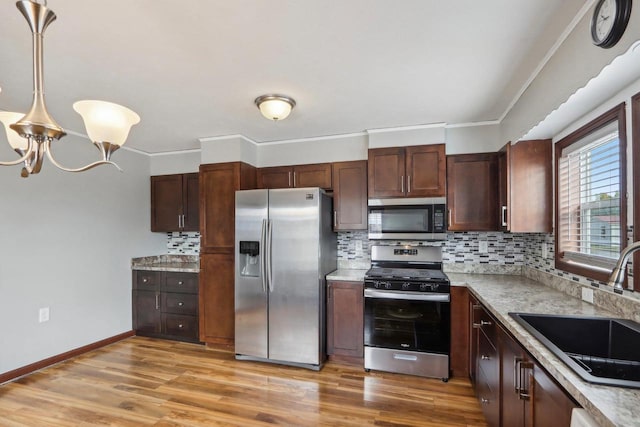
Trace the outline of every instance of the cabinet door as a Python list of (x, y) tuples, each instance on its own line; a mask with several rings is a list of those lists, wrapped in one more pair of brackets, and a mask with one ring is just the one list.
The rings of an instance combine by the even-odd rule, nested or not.
[(233, 344), (235, 332), (234, 287), (234, 256), (231, 248), (228, 253), (201, 254), (200, 259), (201, 272), (199, 276), (200, 288), (199, 293), (200, 315), (200, 340), (212, 344), (223, 344), (228, 345)]
[(200, 204), (201, 232), (201, 247), (203, 252), (210, 248), (230, 248), (234, 247), (235, 213), (235, 191), (240, 189), (240, 177), (239, 164), (235, 163), (229, 163), (205, 165), (200, 165)]
[(435, 144), (437, 145), (411, 146), (405, 148), (406, 162), (406, 197), (441, 197), (445, 196), (446, 188), (446, 169), (445, 144)]
[(388, 148), (370, 149), (368, 153), (368, 190), (369, 198), (400, 197), (405, 197), (405, 151), (403, 147), (396, 147), (392, 148)]
[(133, 328), (139, 335), (150, 334), (157, 334), (161, 333), (161, 310), (160, 292), (154, 291), (150, 291), (134, 290), (132, 294), (133, 304)]
[(531, 418), (529, 425), (536, 427), (556, 426), (559, 427), (569, 427), (571, 423), (571, 413), (573, 409), (578, 406), (564, 391), (536, 362), (533, 369), (533, 373), (530, 377), (530, 388), (529, 415)]
[(469, 295), (466, 287), (452, 286), (451, 289), (451, 345), (450, 366), (453, 377), (469, 377)]
[(510, 232), (527, 232), (550, 233), (552, 229), (552, 144), (551, 140), (533, 140), (529, 141), (521, 141), (511, 146), (509, 156), (509, 177), (508, 181), (509, 201), (508, 223)]
[(449, 212), (449, 231), (493, 231), (498, 229), (498, 157), (497, 153), (481, 153), (479, 154), (453, 155), (447, 157), (447, 201)]
[(510, 204), (510, 186), (509, 169), (511, 144), (507, 143), (500, 151), (498, 155), (498, 185), (499, 187), (498, 202), (500, 210), (499, 214), (498, 223), (499, 229), (502, 231), (507, 231), (510, 229), (509, 224), (510, 223), (509, 216), (511, 212), (509, 208)]
[(151, 232), (166, 232), (179, 231), (181, 221), (183, 197), (183, 192), (182, 175), (167, 175), (163, 176), (151, 176)]
[(259, 168), (257, 171), (257, 185), (259, 189), (293, 188), (293, 167), (289, 166), (285, 166), (283, 167), (275, 167)]
[(469, 327), (469, 377), (473, 385), (475, 386), (477, 379), (477, 365), (478, 343), (479, 328), (474, 325), (479, 325), (479, 323), (481, 306), (473, 296), (470, 296), (469, 305), (469, 320), (470, 318)]
[(293, 167), (293, 187), (299, 188), (310, 187), (319, 187), (328, 190), (332, 190), (332, 167), (331, 163), (323, 163), (321, 164), (297, 165)]
[(183, 174), (183, 231), (199, 231), (199, 173)]
[(334, 231), (349, 230), (367, 230), (368, 226), (367, 215), (367, 161), (353, 161), (351, 162), (339, 162), (333, 164), (334, 208)]
[(327, 354), (332, 355), (349, 356), (362, 358), (364, 354), (363, 334), (364, 324), (364, 307), (363, 286), (362, 282), (329, 282), (327, 298)]
[(525, 408), (525, 400), (522, 400), (520, 386), (521, 382), (528, 382), (527, 378), (522, 378), (521, 373), (523, 368), (521, 363), (530, 363), (522, 347), (500, 328), (499, 338), (500, 342), (501, 362), (502, 404), (501, 412), (502, 424), (505, 426), (520, 426), (525, 427), (525, 419), (526, 415)]

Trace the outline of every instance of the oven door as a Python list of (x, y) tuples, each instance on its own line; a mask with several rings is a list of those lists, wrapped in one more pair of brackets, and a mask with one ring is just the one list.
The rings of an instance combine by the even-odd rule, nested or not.
[(391, 291), (385, 291), (370, 289), (365, 289), (364, 346), (442, 354), (448, 355), (450, 350), (450, 294)]

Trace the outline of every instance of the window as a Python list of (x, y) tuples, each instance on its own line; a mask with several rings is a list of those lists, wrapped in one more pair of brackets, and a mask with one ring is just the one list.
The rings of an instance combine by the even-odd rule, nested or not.
[(606, 280), (626, 243), (626, 149), (624, 103), (561, 140), (556, 145), (556, 267), (602, 281)]

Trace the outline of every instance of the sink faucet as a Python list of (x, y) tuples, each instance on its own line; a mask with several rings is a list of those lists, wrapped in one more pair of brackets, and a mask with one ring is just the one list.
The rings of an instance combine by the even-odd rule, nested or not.
[(628, 246), (622, 251), (609, 279), (608, 284), (612, 286), (615, 293), (622, 294), (624, 289), (622, 285), (624, 278), (625, 267), (630, 257), (635, 251), (640, 250), (640, 241), (638, 241)]

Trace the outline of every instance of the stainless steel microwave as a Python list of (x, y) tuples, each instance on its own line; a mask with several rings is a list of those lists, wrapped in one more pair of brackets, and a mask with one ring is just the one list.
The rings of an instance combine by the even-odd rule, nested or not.
[(368, 225), (369, 239), (374, 240), (446, 240), (446, 198), (404, 198), (402, 199), (369, 199), (368, 216)]

